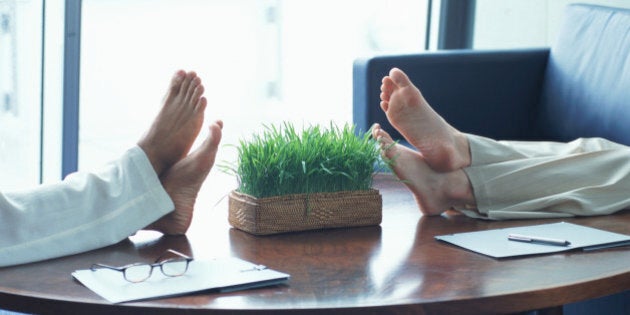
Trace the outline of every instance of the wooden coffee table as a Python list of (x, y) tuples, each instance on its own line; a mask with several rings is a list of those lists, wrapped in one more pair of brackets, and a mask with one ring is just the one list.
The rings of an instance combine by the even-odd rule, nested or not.
[[(380, 226), (307, 232), (258, 237), (230, 228), (227, 222), (227, 199), (214, 206), (223, 191), (199, 200), (193, 224), (187, 236), (175, 237), (160, 237), (154, 233), (140, 233), (130, 241), (78, 255), (36, 263), (0, 269), (0, 308), (35, 313), (150, 313), (154, 314), (185, 313), (229, 314), (233, 313), (332, 314), (398, 313), (403, 314), (443, 313), (454, 314), (510, 313), (536, 309), (561, 310), (560, 305), (630, 290), (630, 247), (587, 252), (575, 251), (557, 254), (499, 260), (483, 256), (434, 240), (435, 235), (555, 222), (560, 220), (540, 220), (497, 222), (470, 219), (462, 215), (452, 214), (436, 217), (422, 217), (411, 195), (404, 186), (388, 175), (378, 175), (374, 183), (383, 195), (383, 221)], [(291, 274), (291, 278), (286, 284), (231, 293), (202, 292), (184, 296), (112, 305), (71, 278), (71, 271), (87, 268), (96, 262), (118, 265), (139, 261), (151, 261), (167, 248), (172, 248), (200, 259), (225, 256), (234, 256)], [(625, 211), (614, 215), (563, 220), (630, 235), (630, 212)], [(218, 191), (225, 186), (211, 181), (203, 191)]]

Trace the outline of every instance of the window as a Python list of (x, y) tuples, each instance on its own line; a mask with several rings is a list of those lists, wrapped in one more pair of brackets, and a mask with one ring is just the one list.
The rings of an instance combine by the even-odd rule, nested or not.
[[(415, 53), (424, 49), (427, 8), (427, 0), (397, 0), (393, 1), (365, 0), (343, 1), (317, 0), (83, 0), (81, 68), (79, 169), (92, 168), (117, 157), (140, 138), (158, 111), (172, 73), (179, 68), (196, 70), (204, 81), (209, 104), (206, 114), (207, 120), (222, 118), (225, 123), (223, 144), (236, 144), (267, 124), (290, 121), (296, 124), (343, 123), (352, 121), (352, 63), (355, 58), (373, 54), (400, 53)], [(233, 149), (220, 150), (218, 160), (232, 160)]]
[(476, 9), (474, 35), (474, 49), (481, 49), (531, 47), (540, 47), (552, 45), (560, 26), (565, 6), (571, 3), (587, 3), (619, 7), (630, 7), (630, 2), (625, 0), (523, 0), (476, 0)]
[[(300, 0), (83, 0), (81, 67), (79, 168), (91, 168), (117, 157), (138, 139), (156, 114), (172, 72), (180, 68), (197, 70), (204, 79), (210, 104), (207, 111), (207, 119), (222, 118), (226, 123), (223, 144), (234, 144), (266, 124), (290, 121), (297, 124), (338, 123), (351, 122), (351, 97), (352, 61), (358, 57), (378, 54), (415, 53), (424, 49), (427, 7), (432, 2), (435, 17), (441, 2), (425, 0), (362, 1)], [(29, 187), (41, 181), (56, 181), (60, 177), (63, 77), (64, 4), (80, 0), (0, 0), (0, 155), (0, 190)], [(478, 49), (538, 46), (550, 46), (558, 28), (564, 6), (577, 0), (476, 0), (474, 47)], [(626, 0), (590, 0), (594, 4), (630, 7)], [(431, 40), (436, 41), (436, 23), (434, 19)], [(224, 159), (231, 150), (221, 150), (219, 160)]]
[(0, 70), (0, 127), (0, 189), (4, 190), (24, 188), (39, 183), (40, 179), (40, 116), (41, 81), (42, 1), (32, 1), (4, 0), (0, 3)]

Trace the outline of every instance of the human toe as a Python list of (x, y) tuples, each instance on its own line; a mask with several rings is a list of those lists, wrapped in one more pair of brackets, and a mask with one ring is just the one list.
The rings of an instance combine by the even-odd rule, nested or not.
[(393, 82), (395, 84), (400, 87), (411, 85), (411, 82), (407, 75), (401, 70), (397, 68), (392, 68), (390, 71), (389, 76)]
[(191, 89), (190, 98), (193, 102), (195, 102), (200, 99), (203, 94), (205, 90), (204, 86), (200, 84), (193, 89)]
[(385, 112), (387, 112), (389, 108), (389, 103), (386, 101), (382, 100), (380, 103), (380, 105), (381, 109)]
[(180, 92), (185, 94), (186, 93), (188, 92), (192, 83), (196, 77), (196, 73), (191, 71), (190, 71), (186, 73), (186, 74), (181, 85)]

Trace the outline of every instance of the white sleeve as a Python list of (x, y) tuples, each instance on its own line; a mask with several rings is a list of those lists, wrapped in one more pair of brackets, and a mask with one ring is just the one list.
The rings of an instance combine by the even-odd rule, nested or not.
[(174, 204), (163, 188), (146, 155), (137, 145), (125, 153), (122, 157), (96, 172), (78, 172), (70, 175), (61, 182), (48, 185), (42, 185), (32, 190), (0, 194), (0, 267), (31, 262), (78, 253), (114, 244), (123, 240), (173, 210)]

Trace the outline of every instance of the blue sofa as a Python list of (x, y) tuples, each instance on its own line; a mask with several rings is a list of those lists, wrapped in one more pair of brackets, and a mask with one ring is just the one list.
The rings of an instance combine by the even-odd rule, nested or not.
[(468, 50), (440, 51), (410, 55), (380, 56), (355, 61), (353, 72), (353, 120), (359, 129), (364, 131), (377, 121), (398, 140), (400, 136), (388, 123), (378, 104), (381, 80), (391, 67), (398, 67), (407, 73), (434, 109), (456, 128), (463, 131), (496, 139), (569, 141), (579, 137), (602, 137), (618, 142), (630, 145), (630, 10), (586, 5), (569, 5), (566, 10), (563, 24), (557, 41), (552, 48), (519, 49), (486, 51)]
[[(563, 24), (557, 40), (551, 48), (516, 49), (487, 51), (465, 50), (432, 52), (410, 55), (380, 56), (355, 61), (353, 72), (353, 120), (359, 130), (366, 131), (377, 121), (398, 140), (404, 141), (388, 122), (379, 105), (381, 79), (393, 67), (401, 68), (421, 90), (424, 96), (434, 109), (456, 128), (462, 131), (496, 139), (569, 141), (579, 137), (602, 137), (630, 146), (630, 10), (588, 5), (571, 5), (566, 8)], [(630, 290), (616, 295), (564, 306), (565, 314), (630, 314)]]

